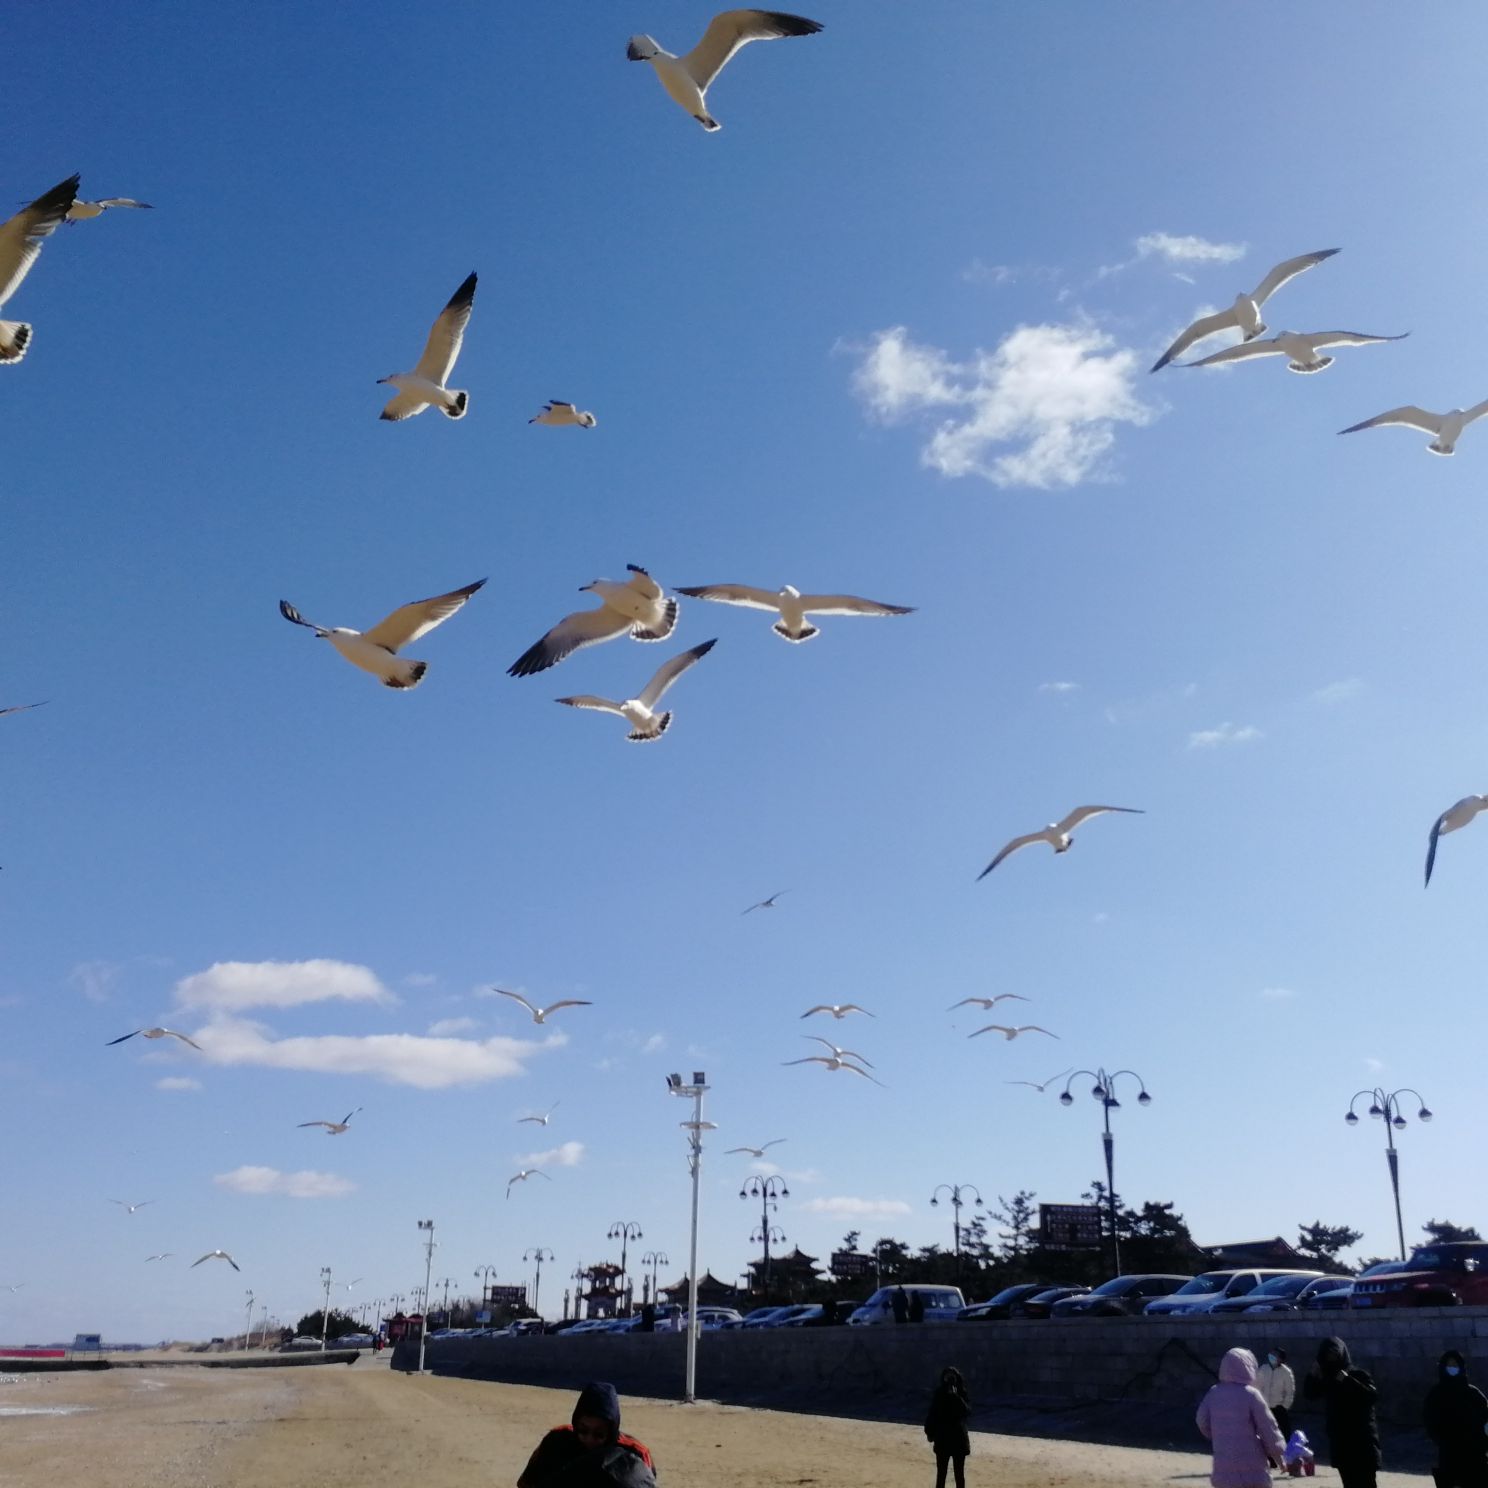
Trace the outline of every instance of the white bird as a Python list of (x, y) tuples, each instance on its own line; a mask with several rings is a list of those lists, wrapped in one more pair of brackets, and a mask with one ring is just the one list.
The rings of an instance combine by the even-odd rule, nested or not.
[(1334, 357), (1319, 355), (1323, 347), (1353, 346), (1405, 339), (1409, 332), (1398, 335), (1376, 335), (1343, 331), (1328, 331), (1309, 333), (1282, 331), (1271, 338), (1246, 342), (1220, 351), (1195, 361), (1177, 364), (1189, 368), (1211, 366), (1248, 359), (1282, 355), (1287, 356), (1287, 371), (1307, 374), (1320, 372), (1333, 363)]
[(1023, 1080), (1005, 1081), (1004, 1083), (1027, 1086), (1042, 1094), (1051, 1084), (1073, 1072), (1068, 1069), (1041, 1083)]
[(855, 1003), (837, 1005), (830, 1005), (822, 1004), (814, 1006), (801, 1015), (803, 1019), (817, 1013), (829, 1013), (836, 1019), (840, 1020), (848, 1014), (854, 1012), (860, 1013), (872, 1017), (876, 1016)]
[(1049, 844), (1057, 854), (1067, 852), (1072, 845), (1072, 832), (1086, 820), (1104, 813), (1145, 814), (1141, 809), (1098, 805), (1077, 807), (1057, 823), (1052, 823), (1042, 830), (1014, 838), (1002, 848), (978, 877), (978, 881), (985, 877), (1010, 855), (1022, 848), (1040, 842)]
[(363, 1278), (356, 1278), (351, 1281), (343, 1284), (348, 1292), (352, 1291), (355, 1286), (365, 1279)]
[(690, 597), (775, 613), (781, 617), (770, 627), (784, 639), (793, 643), (801, 643), (817, 635), (820, 630), (806, 621), (807, 614), (832, 615), (888, 616), (914, 613), (914, 608), (883, 603), (845, 594), (804, 594), (788, 584), (776, 592), (739, 584), (716, 584), (692, 587), (678, 587), (676, 592)]
[(155, 1202), (156, 1201), (142, 1201), (133, 1204), (113, 1199), (107, 1200), (121, 1207), (125, 1207), (127, 1211), (131, 1215), (139, 1209)]
[[(80, 176), (74, 174), (24, 207), (0, 226), (0, 308), (4, 305), (22, 284), (39, 254), (42, 241), (56, 230), (74, 203)], [(31, 324), (0, 320), (0, 364), (19, 362), (26, 353), (32, 334)]]
[(1057, 1039), (1061, 1037), (1040, 1026), (1033, 1025), (1010, 1026), (993, 1024), (977, 1030), (967, 1037), (975, 1037), (987, 1032), (995, 1031), (1002, 1033), (1006, 1041), (1010, 1041), (1027, 1032), (1038, 1032)]
[(5, 1284), (3, 1289), (12, 1294), (24, 1287), (27, 1284), (23, 1282), (14, 1284)]
[(113, 1040), (107, 1041), (105, 1046), (116, 1045), (136, 1036), (142, 1036), (150, 1040), (156, 1040), (167, 1037), (174, 1038), (198, 1050), (202, 1047), (184, 1033), (162, 1027), (139, 1029)]
[(815, 1035), (801, 1036), (807, 1040), (817, 1042), (829, 1050), (834, 1058), (854, 1060), (870, 1069), (875, 1067), (866, 1057), (857, 1052), (837, 1046), (833, 1042)]
[(533, 1176), (542, 1176), (548, 1181), (552, 1181), (549, 1175), (539, 1168), (520, 1170), (509, 1180), (506, 1191), (506, 1198), (509, 1199), (513, 1185), (526, 1180)]
[(947, 1010), (954, 1010), (963, 1006), (974, 1005), (984, 1010), (990, 1010), (1003, 1000), (1031, 1000), (1020, 994), (1004, 993), (989, 997), (982, 997), (972, 996), (965, 998), (953, 1005)]
[(1414, 405), (1407, 405), (1391, 410), (1339, 431), (1346, 434), (1372, 428), (1393, 425), (1412, 427), (1436, 436), (1427, 447), (1430, 452), (1444, 456), (1451, 456), (1466, 427), (1488, 413), (1488, 399), (1466, 409), (1453, 409), (1445, 413), (1434, 413)]
[(428, 662), (397, 657), (398, 651), (420, 639), (456, 612), (487, 582), (483, 579), (455, 591), (403, 605), (365, 632), (343, 627), (328, 628), (305, 620), (296, 608), (283, 599), (279, 602), (280, 612), (286, 620), (314, 631), (318, 638), (328, 639), (345, 660), (377, 677), (387, 687), (403, 691), (417, 686), (427, 672)]
[(767, 898), (749, 906), (741, 915), (745, 915), (759, 909), (772, 909), (776, 906), (776, 902), (786, 891), (778, 891)]
[(148, 1263), (172, 1257), (174, 1253), (165, 1252), (153, 1254), (145, 1258), (145, 1262)]
[(549, 1124), (552, 1114), (561, 1102), (555, 1102), (544, 1115), (530, 1115), (519, 1118), (517, 1124), (529, 1123), (538, 1124), (545, 1127)]
[(13, 705), (0, 708), (0, 715), (24, 711), (45, 705), (44, 703), (34, 703), (25, 705)]
[(781, 1144), (789, 1139), (773, 1139), (758, 1148), (747, 1146), (743, 1146), (725, 1150), (725, 1155), (746, 1154), (756, 1159), (763, 1159), (766, 1150), (772, 1146)]
[(563, 400), (553, 399), (547, 402), (538, 415), (529, 420), (529, 424), (539, 424), (552, 427), (575, 426), (587, 429), (593, 429), (598, 421), (592, 412), (578, 410), (572, 403)]
[(638, 696), (618, 702), (590, 694), (560, 697), (557, 702), (576, 708), (614, 713), (631, 725), (627, 738), (630, 742), (648, 742), (658, 740), (671, 724), (673, 713), (669, 710), (657, 713), (656, 706), (662, 697), (683, 674), (714, 647), (717, 639), (710, 639), (668, 660), (655, 673)]
[(842, 1058), (835, 1056), (807, 1056), (802, 1059), (783, 1061), (783, 1065), (797, 1065), (807, 1063), (819, 1063), (830, 1073), (845, 1070), (859, 1075), (877, 1084), (883, 1084), (866, 1070)]
[(216, 1259), (226, 1261), (235, 1270), (240, 1272), (241, 1268), (236, 1262), (225, 1250), (215, 1249), (205, 1254), (192, 1263), (193, 1268), (206, 1261)]
[(116, 208), (152, 209), (152, 204), (129, 198), (106, 198), (93, 201), (75, 200), (66, 214), (66, 219), (69, 223), (93, 219), (103, 214), (104, 210)]
[(630, 563), (626, 566), (632, 577), (623, 583), (599, 578), (579, 589), (600, 596), (600, 607), (568, 615), (532, 646), (507, 670), (514, 677), (530, 676), (553, 666), (580, 648), (616, 639), (628, 632), (637, 641), (656, 642), (669, 638), (677, 623), (678, 603), (664, 596), (661, 589), (644, 569)]
[(699, 43), (681, 58), (666, 51), (648, 35), (631, 36), (626, 55), (631, 61), (650, 61), (668, 95), (710, 132), (721, 127), (706, 109), (705, 96), (712, 82), (741, 46), (754, 41), (815, 34), (824, 29), (820, 23), (787, 13), (757, 9), (740, 9), (723, 12), (713, 18)]
[(1181, 333), (1150, 370), (1155, 373), (1198, 341), (1223, 330), (1240, 329), (1246, 341), (1251, 341), (1267, 329), (1260, 315), (1260, 308), (1272, 294), (1293, 278), (1337, 253), (1338, 248), (1306, 254), (1287, 260), (1271, 269), (1252, 294), (1238, 294), (1230, 308), (1197, 319)]
[(510, 998), (526, 1008), (531, 1015), (534, 1023), (540, 1025), (554, 1012), (560, 1008), (572, 1006), (590, 1006), (593, 1002), (576, 999), (563, 999), (555, 1002), (544, 1008), (537, 1007), (520, 994), (500, 988), (492, 988), (500, 995)]
[(1460, 829), (1470, 824), (1478, 814), (1488, 808), (1488, 795), (1470, 795), (1456, 802), (1438, 817), (1431, 830), (1425, 869), (1425, 885), (1429, 886), (1440, 836)]
[(387, 421), (399, 421), (419, 414), (428, 406), (436, 406), (450, 419), (464, 418), (468, 405), (468, 391), (447, 389), (446, 384), (458, 358), (472, 311), (477, 281), (477, 274), (472, 272), (454, 293), (434, 323), (422, 354), (413, 372), (396, 373), (378, 381), (378, 385), (393, 385), (398, 391), (381, 412), (380, 419)]
[(327, 1134), (332, 1136), (344, 1133), (348, 1129), (351, 1118), (364, 1108), (358, 1107), (351, 1111), (339, 1122), (320, 1120), (296, 1124), (299, 1128), (316, 1127), (322, 1127), (326, 1130)]

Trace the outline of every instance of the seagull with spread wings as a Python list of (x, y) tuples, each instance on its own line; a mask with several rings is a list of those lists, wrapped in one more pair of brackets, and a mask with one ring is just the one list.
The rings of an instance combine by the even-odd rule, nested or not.
[(914, 613), (913, 607), (898, 606), (843, 594), (802, 593), (789, 584), (776, 591), (738, 584), (715, 584), (690, 587), (678, 587), (676, 592), (693, 598), (775, 613), (780, 617), (770, 627), (786, 641), (799, 644), (817, 635), (820, 631), (806, 620), (807, 614), (851, 616), (892, 616)]
[(105, 1047), (119, 1044), (137, 1036), (142, 1036), (150, 1041), (168, 1037), (176, 1039), (200, 1051), (201, 1047), (185, 1034), (165, 1027), (141, 1028), (106, 1043)]
[(299, 1128), (318, 1127), (324, 1128), (328, 1135), (334, 1136), (344, 1133), (348, 1128), (352, 1117), (364, 1108), (358, 1107), (350, 1111), (340, 1122), (323, 1120), (311, 1121), (296, 1124)]
[(745, 915), (756, 910), (766, 910), (776, 908), (776, 901), (789, 890), (776, 892), (765, 899), (757, 902), (748, 907), (741, 915)]
[(0, 1288), (11, 1294), (13, 1294), (24, 1287), (26, 1283), (22, 1282), (14, 1284), (3, 1284)]
[(0, 716), (7, 714), (25, 711), (45, 705), (45, 702), (21, 705), (13, 705), (0, 708)]
[(1441, 456), (1451, 456), (1466, 427), (1488, 413), (1488, 399), (1465, 409), (1455, 408), (1445, 413), (1435, 413), (1415, 405), (1404, 405), (1343, 429), (1338, 433), (1346, 434), (1383, 426), (1407, 426), (1435, 436), (1427, 446), (1428, 451)]
[(875, 1016), (866, 1009), (854, 1003), (836, 1005), (819, 1004), (812, 1007), (800, 1016), (804, 1019), (818, 1013), (830, 1013), (835, 1019), (840, 1020), (852, 1012), (860, 1013), (871, 1017)]
[(224, 1260), (236, 1271), (241, 1271), (241, 1268), (226, 1250), (215, 1249), (205, 1254), (192, 1263), (192, 1268), (210, 1260)]
[(1072, 1069), (1068, 1069), (1041, 1083), (1022, 1080), (1005, 1081), (1006, 1084), (1027, 1086), (1034, 1089), (1041, 1094), (1051, 1085), (1072, 1072)]
[(628, 563), (631, 578), (623, 583), (599, 578), (580, 588), (580, 592), (594, 593), (601, 599), (600, 607), (569, 614), (535, 643), (507, 670), (514, 677), (530, 676), (551, 667), (581, 648), (615, 639), (628, 633), (636, 641), (657, 642), (667, 639), (676, 626), (679, 606), (675, 600), (667, 598), (645, 569)]
[(992, 1024), (977, 1030), (967, 1037), (973, 1038), (987, 1032), (999, 1032), (1004, 1036), (1005, 1040), (1010, 1042), (1022, 1034), (1030, 1032), (1038, 1032), (1057, 1039), (1061, 1037), (1038, 1025), (1027, 1025), (1015, 1026)]
[(866, 1057), (857, 1052), (837, 1046), (833, 1042), (815, 1035), (804, 1035), (804, 1039), (817, 1042), (830, 1051), (833, 1057), (839, 1059), (850, 1059), (870, 1069), (875, 1067)]
[(538, 1167), (531, 1169), (521, 1169), (509, 1180), (506, 1190), (506, 1199), (510, 1198), (512, 1188), (516, 1183), (525, 1181), (533, 1176), (542, 1176), (548, 1181), (552, 1181), (551, 1177)]
[(828, 1072), (847, 1071), (854, 1073), (879, 1085), (883, 1084), (866, 1070), (846, 1059), (835, 1056), (809, 1056), (799, 1059), (781, 1062), (785, 1066), (813, 1063), (822, 1065)]
[(948, 1010), (953, 1010), (965, 1006), (974, 1005), (985, 1011), (990, 1010), (1003, 1000), (1032, 1000), (1023, 995), (1010, 993), (1003, 993), (990, 997), (970, 996), (951, 1006)]
[(387, 421), (400, 421), (416, 415), (432, 404), (451, 419), (463, 418), (468, 408), (468, 391), (448, 389), (446, 384), (459, 356), (472, 311), (477, 279), (473, 271), (460, 285), (435, 321), (419, 361), (412, 372), (395, 373), (378, 380), (378, 385), (393, 385), (397, 391), (381, 412), (380, 419)]
[(174, 1253), (165, 1252), (153, 1254), (145, 1258), (145, 1263), (148, 1263), (172, 1257)]
[[(22, 284), (38, 256), (44, 239), (52, 234), (64, 219), (75, 201), (80, 176), (75, 174), (33, 201), (0, 225), (0, 309)], [(19, 362), (25, 355), (32, 335), (31, 324), (0, 320), (0, 364)]]
[(626, 54), (629, 60), (650, 62), (668, 95), (710, 132), (722, 127), (707, 110), (704, 96), (722, 69), (741, 47), (753, 41), (813, 35), (823, 30), (821, 23), (788, 13), (758, 9), (735, 9), (715, 15), (696, 47), (680, 57), (666, 51), (651, 37), (643, 34), (630, 37)]
[(614, 713), (631, 725), (626, 738), (632, 742), (651, 742), (659, 739), (671, 725), (673, 713), (669, 710), (656, 713), (656, 706), (662, 697), (683, 674), (714, 647), (716, 640), (708, 640), (670, 659), (660, 667), (636, 697), (616, 701), (589, 694), (560, 697), (555, 701), (576, 708)]
[(1310, 333), (1283, 331), (1270, 338), (1246, 342), (1209, 355), (1195, 361), (1177, 364), (1187, 368), (1206, 367), (1271, 356), (1287, 356), (1287, 370), (1301, 374), (1317, 373), (1332, 365), (1335, 357), (1321, 355), (1321, 350), (1328, 347), (1357, 346), (1405, 339), (1410, 332), (1394, 335), (1377, 335), (1339, 330)]
[(561, 1008), (573, 1006), (591, 1006), (591, 1001), (576, 999), (564, 999), (556, 1001), (546, 1007), (537, 1007), (519, 993), (499, 988), (492, 988), (495, 992), (518, 1003), (528, 1011), (534, 1023), (539, 1025), (544, 1024), (551, 1014)]
[(1150, 370), (1155, 374), (1197, 342), (1223, 330), (1238, 329), (1248, 343), (1267, 329), (1260, 315), (1260, 308), (1272, 294), (1298, 275), (1336, 254), (1339, 249), (1330, 249), (1301, 255), (1287, 260), (1271, 269), (1251, 294), (1238, 294), (1230, 307), (1197, 319), (1178, 336)]
[(141, 1208), (156, 1202), (157, 1201), (141, 1201), (137, 1203), (130, 1203), (113, 1199), (106, 1200), (116, 1205), (126, 1208), (127, 1213), (131, 1215)]
[(1141, 809), (1101, 805), (1088, 805), (1075, 808), (1061, 820), (1041, 830), (1014, 838), (1002, 848), (978, 877), (978, 881), (984, 878), (1009, 856), (1024, 847), (1042, 842), (1051, 846), (1057, 855), (1067, 852), (1073, 844), (1072, 834), (1075, 829), (1090, 818), (1106, 813), (1145, 814)]
[(743, 1146), (725, 1150), (725, 1155), (746, 1154), (757, 1160), (763, 1159), (767, 1149), (775, 1145), (779, 1145), (789, 1139), (774, 1139), (757, 1148), (748, 1146)]
[(548, 1126), (553, 1112), (561, 1102), (554, 1102), (545, 1114), (537, 1115), (528, 1115), (518, 1119), (516, 1124), (530, 1123), (537, 1124), (544, 1127)]
[(95, 201), (75, 200), (66, 214), (66, 221), (72, 223), (97, 218), (109, 209), (152, 209), (152, 204), (134, 199), (119, 197), (99, 199)]
[(345, 627), (325, 627), (304, 619), (296, 607), (281, 599), (278, 609), (286, 620), (314, 631), (318, 638), (327, 639), (346, 660), (377, 677), (387, 687), (402, 691), (418, 686), (429, 666), (425, 661), (399, 658), (398, 651), (423, 637), (459, 610), (487, 581), (482, 579), (455, 591), (401, 606), (364, 633)]
[(1430, 883), (1440, 836), (1460, 829), (1470, 824), (1478, 814), (1488, 808), (1488, 795), (1470, 795), (1456, 802), (1438, 817), (1431, 830), (1425, 869), (1425, 886)]
[(536, 417), (529, 419), (529, 423), (552, 427), (576, 426), (585, 429), (592, 429), (598, 424), (593, 412), (578, 410), (573, 403), (551, 398)]

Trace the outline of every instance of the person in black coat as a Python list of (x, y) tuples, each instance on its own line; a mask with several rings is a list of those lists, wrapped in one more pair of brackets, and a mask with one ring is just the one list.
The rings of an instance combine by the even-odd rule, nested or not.
[(1316, 1363), (1303, 1382), (1306, 1397), (1323, 1401), (1331, 1464), (1339, 1474), (1344, 1488), (1375, 1488), (1381, 1457), (1375, 1406), (1377, 1388), (1368, 1372), (1354, 1368), (1346, 1345), (1341, 1338), (1331, 1337), (1320, 1343)]
[(891, 1295), (890, 1303), (894, 1319), (896, 1324), (903, 1324), (909, 1321), (909, 1300), (901, 1284)]
[(621, 1432), (619, 1397), (613, 1385), (597, 1381), (584, 1386), (574, 1409), (571, 1424), (549, 1430), (536, 1448), (518, 1480), (517, 1488), (634, 1488), (656, 1488), (654, 1465), (646, 1446)]
[(1424, 1426), (1437, 1448), (1438, 1458), (1433, 1474), (1437, 1488), (1488, 1488), (1488, 1398), (1468, 1381), (1466, 1361), (1458, 1350), (1448, 1350), (1440, 1357), (1437, 1382), (1427, 1394), (1424, 1408)]
[(955, 1488), (965, 1488), (964, 1464), (970, 1450), (968, 1427), (969, 1402), (964, 1381), (959, 1371), (953, 1367), (946, 1367), (932, 1395), (924, 1426), (925, 1433), (932, 1446), (936, 1462), (936, 1488), (945, 1488), (948, 1466), (953, 1466)]

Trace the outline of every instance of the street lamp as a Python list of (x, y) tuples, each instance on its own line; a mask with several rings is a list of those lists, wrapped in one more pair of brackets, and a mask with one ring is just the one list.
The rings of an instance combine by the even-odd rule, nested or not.
[(434, 1237), (435, 1225), (433, 1219), (422, 1219), (416, 1222), (418, 1229), (426, 1234), (426, 1273), (423, 1291), (424, 1303), (421, 1312), (421, 1324), (419, 1348), (418, 1373), (422, 1374), (425, 1370), (425, 1352), (427, 1336), (428, 1307), (427, 1303), (432, 1267), (432, 1256), (435, 1245)]
[(637, 1221), (618, 1221), (613, 1223), (607, 1232), (607, 1239), (621, 1238), (622, 1250), (620, 1274), (620, 1295), (624, 1294), (627, 1275), (628, 1240), (642, 1238), (642, 1232)]
[(246, 1293), (246, 1307), (247, 1317), (243, 1347), (245, 1352), (249, 1349), (252, 1330), (252, 1318), (256, 1299), (250, 1288)]
[(534, 1260), (536, 1264), (531, 1307), (534, 1314), (538, 1314), (538, 1301), (540, 1290), (541, 1267), (545, 1259), (550, 1261), (555, 1259), (555, 1253), (550, 1249), (539, 1246), (524, 1252), (523, 1261)]
[(663, 1264), (670, 1264), (669, 1258), (665, 1253), (652, 1250), (643, 1255), (642, 1262), (643, 1267), (647, 1266), (651, 1268), (649, 1300), (654, 1306), (658, 1295), (657, 1276), (657, 1268)]
[(741, 1200), (756, 1196), (761, 1201), (761, 1222), (758, 1233), (751, 1236), (751, 1243), (763, 1243), (762, 1285), (763, 1291), (762, 1301), (768, 1302), (770, 1283), (770, 1252), (771, 1234), (770, 1213), (778, 1208), (777, 1199), (789, 1196), (789, 1191), (780, 1175), (763, 1176), (756, 1175), (746, 1180), (739, 1193)]
[(1116, 1195), (1114, 1181), (1114, 1138), (1110, 1124), (1111, 1111), (1120, 1107), (1116, 1092), (1117, 1083), (1123, 1076), (1135, 1080), (1139, 1086), (1138, 1105), (1149, 1106), (1152, 1099), (1139, 1075), (1128, 1069), (1120, 1069), (1110, 1074), (1101, 1068), (1094, 1071), (1082, 1069), (1071, 1073), (1059, 1098), (1062, 1105), (1069, 1106), (1075, 1102), (1069, 1088), (1073, 1080), (1087, 1074), (1095, 1081), (1090, 1094), (1101, 1104), (1103, 1112), (1103, 1127), (1102, 1138), (1107, 1178), (1107, 1197), (1112, 1253), (1112, 1268), (1115, 1275), (1122, 1275), (1117, 1222)]
[(953, 1224), (955, 1267), (957, 1282), (961, 1280), (962, 1266), (960, 1210), (965, 1201), (962, 1197), (963, 1191), (975, 1194), (975, 1207), (979, 1210), (983, 1208), (983, 1199), (975, 1185), (969, 1184), (947, 1184), (943, 1183), (936, 1188), (930, 1200), (931, 1207), (938, 1207), (938, 1195), (943, 1190), (949, 1191), (951, 1204), (953, 1209)]
[(708, 1089), (705, 1072), (693, 1071), (691, 1084), (684, 1084), (679, 1073), (667, 1075), (667, 1084), (670, 1094), (694, 1100), (693, 1117), (690, 1124), (689, 1163), (692, 1184), (691, 1201), (689, 1280), (689, 1303), (686, 1354), (684, 1403), (695, 1403), (696, 1357), (699, 1326), (698, 1313), (698, 1262), (697, 1249), (700, 1179), (703, 1146), (702, 1135), (708, 1124), (703, 1121), (703, 1097)]
[(1351, 1100), (1345, 1119), (1352, 1127), (1360, 1122), (1353, 1106), (1364, 1096), (1370, 1097), (1369, 1116), (1383, 1120), (1386, 1139), (1386, 1158), (1391, 1182), (1397, 1225), (1400, 1259), (1404, 1262), (1406, 1255), (1399, 1187), (1398, 1152), (1394, 1144), (1394, 1132), (1405, 1128), (1408, 1123), (1401, 1113), (1400, 1097), (1409, 1094), (1419, 1103), (1417, 1120), (1429, 1122), (1433, 1116), (1419, 1092), (1408, 1086), (1388, 1093), (1378, 1087), (1357, 1092)]
[(432, 1284), (443, 1286), (443, 1299), (442, 1303), (443, 1321), (442, 1326), (449, 1327), (449, 1306), (448, 1299), (450, 1286), (456, 1284), (453, 1278), (447, 1277)]
[(474, 1278), (482, 1280), (481, 1307), (482, 1312), (487, 1309), (487, 1296), (491, 1277), (497, 1274), (497, 1268), (493, 1265), (488, 1264), (476, 1268), (473, 1274)]
[(320, 1278), (324, 1290), (323, 1307), (323, 1323), (320, 1350), (325, 1353), (327, 1346), (327, 1341), (329, 1310), (329, 1299), (332, 1282), (332, 1272), (330, 1267), (321, 1267)]
[(574, 1283), (573, 1296), (573, 1316), (579, 1319), (584, 1293), (583, 1287), (589, 1273), (581, 1261), (570, 1275)]

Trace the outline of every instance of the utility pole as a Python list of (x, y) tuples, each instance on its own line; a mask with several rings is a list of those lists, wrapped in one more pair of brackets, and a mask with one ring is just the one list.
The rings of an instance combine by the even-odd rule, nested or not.
[(332, 1272), (330, 1267), (322, 1267), (320, 1275), (324, 1293), (323, 1302), (323, 1321), (320, 1351), (324, 1353), (327, 1347), (329, 1305), (329, 1299), (332, 1282)]
[(531, 1306), (533, 1313), (538, 1315), (538, 1302), (540, 1290), (541, 1269), (544, 1259), (551, 1261), (555, 1258), (555, 1253), (550, 1249), (539, 1246), (530, 1249), (524, 1253), (523, 1258), (524, 1263), (530, 1260), (535, 1260), (536, 1265)]
[(246, 1294), (247, 1299), (246, 1303), (247, 1319), (245, 1327), (244, 1343), (243, 1347), (246, 1352), (250, 1346), (252, 1327), (252, 1319), (255, 1302), (254, 1294), (250, 1288)]
[(699, 1330), (698, 1307), (698, 1259), (697, 1248), (699, 1213), (699, 1200), (703, 1131), (717, 1128), (703, 1119), (703, 1097), (708, 1089), (705, 1073), (694, 1071), (691, 1085), (683, 1085), (680, 1074), (674, 1073), (667, 1077), (668, 1090), (674, 1095), (692, 1098), (694, 1102), (693, 1119), (682, 1126), (690, 1132), (689, 1163), (692, 1184), (691, 1196), (689, 1283), (689, 1305), (687, 1335), (684, 1403), (694, 1403), (696, 1398), (696, 1359)]
[(418, 1372), (422, 1374), (425, 1370), (425, 1351), (427, 1338), (428, 1302), (433, 1250), (435, 1246), (434, 1235), (435, 1225), (432, 1219), (417, 1221), (418, 1229), (426, 1233), (426, 1274), (423, 1292), (424, 1302), (421, 1311), (421, 1324), (419, 1350)]

